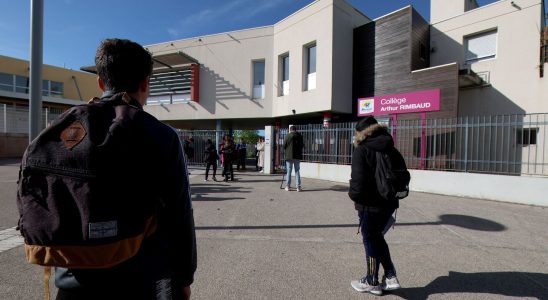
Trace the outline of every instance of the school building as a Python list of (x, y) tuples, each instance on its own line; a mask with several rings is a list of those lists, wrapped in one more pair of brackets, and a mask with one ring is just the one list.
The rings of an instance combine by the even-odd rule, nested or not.
[[(437, 91), (439, 106), (425, 113), (428, 119), (462, 116), (539, 113), (548, 111), (546, 97), (548, 90), (545, 74), (547, 34), (543, 0), (503, 0), (481, 7), (473, 0), (431, 0), (431, 21), (427, 22), (411, 5), (373, 20), (343, 0), (317, 0), (273, 25), (165, 42), (147, 46), (156, 60), (152, 86), (152, 94), (147, 111), (178, 128), (197, 129), (259, 128), (265, 125), (278, 125), (349, 121), (357, 119), (358, 99), (386, 95), (408, 95), (420, 91)], [(420, 113), (402, 113), (398, 118), (411, 119), (421, 118)]]

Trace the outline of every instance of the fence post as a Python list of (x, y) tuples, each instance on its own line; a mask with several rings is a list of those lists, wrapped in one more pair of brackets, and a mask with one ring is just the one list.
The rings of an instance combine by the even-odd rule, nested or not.
[(468, 118), (466, 115), (465, 120), (465, 134), (464, 155), (464, 172), (467, 172), (467, 167), (468, 149)]
[(4, 133), (7, 133), (7, 104), (3, 104), (3, 121)]
[(44, 128), (47, 128), (48, 124), (49, 111), (48, 107), (45, 107), (45, 123)]
[(425, 133), (426, 113), (422, 112), (421, 115), (421, 154), (420, 169), (423, 170), (425, 169), (425, 161), (426, 151), (425, 146), (426, 148), (426, 143), (425, 139), (426, 139)]

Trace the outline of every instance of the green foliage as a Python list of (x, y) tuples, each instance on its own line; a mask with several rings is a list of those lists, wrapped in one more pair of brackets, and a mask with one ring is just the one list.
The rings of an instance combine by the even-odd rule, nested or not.
[(243, 138), (244, 140), (247, 144), (248, 145), (248, 149), (257, 143), (259, 136), (256, 130), (238, 130), (234, 131), (234, 141), (236, 145), (240, 142), (240, 138)]

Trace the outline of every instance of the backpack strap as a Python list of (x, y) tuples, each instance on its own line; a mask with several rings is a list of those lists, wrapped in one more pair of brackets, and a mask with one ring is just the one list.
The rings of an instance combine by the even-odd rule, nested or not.
[(49, 283), (51, 275), (51, 267), (47, 266), (45, 267), (44, 268), (44, 274), (43, 278), (44, 288), (44, 299), (46, 300), (50, 300), (50, 292)]

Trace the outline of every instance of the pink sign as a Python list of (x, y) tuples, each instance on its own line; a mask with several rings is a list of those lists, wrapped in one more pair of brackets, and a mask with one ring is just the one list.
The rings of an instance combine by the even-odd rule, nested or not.
[(358, 98), (358, 116), (381, 115), (411, 113), (431, 111), (440, 111), (440, 89), (435, 89), (433, 90), (419, 91), (408, 93), (378, 96), (367, 98)]

